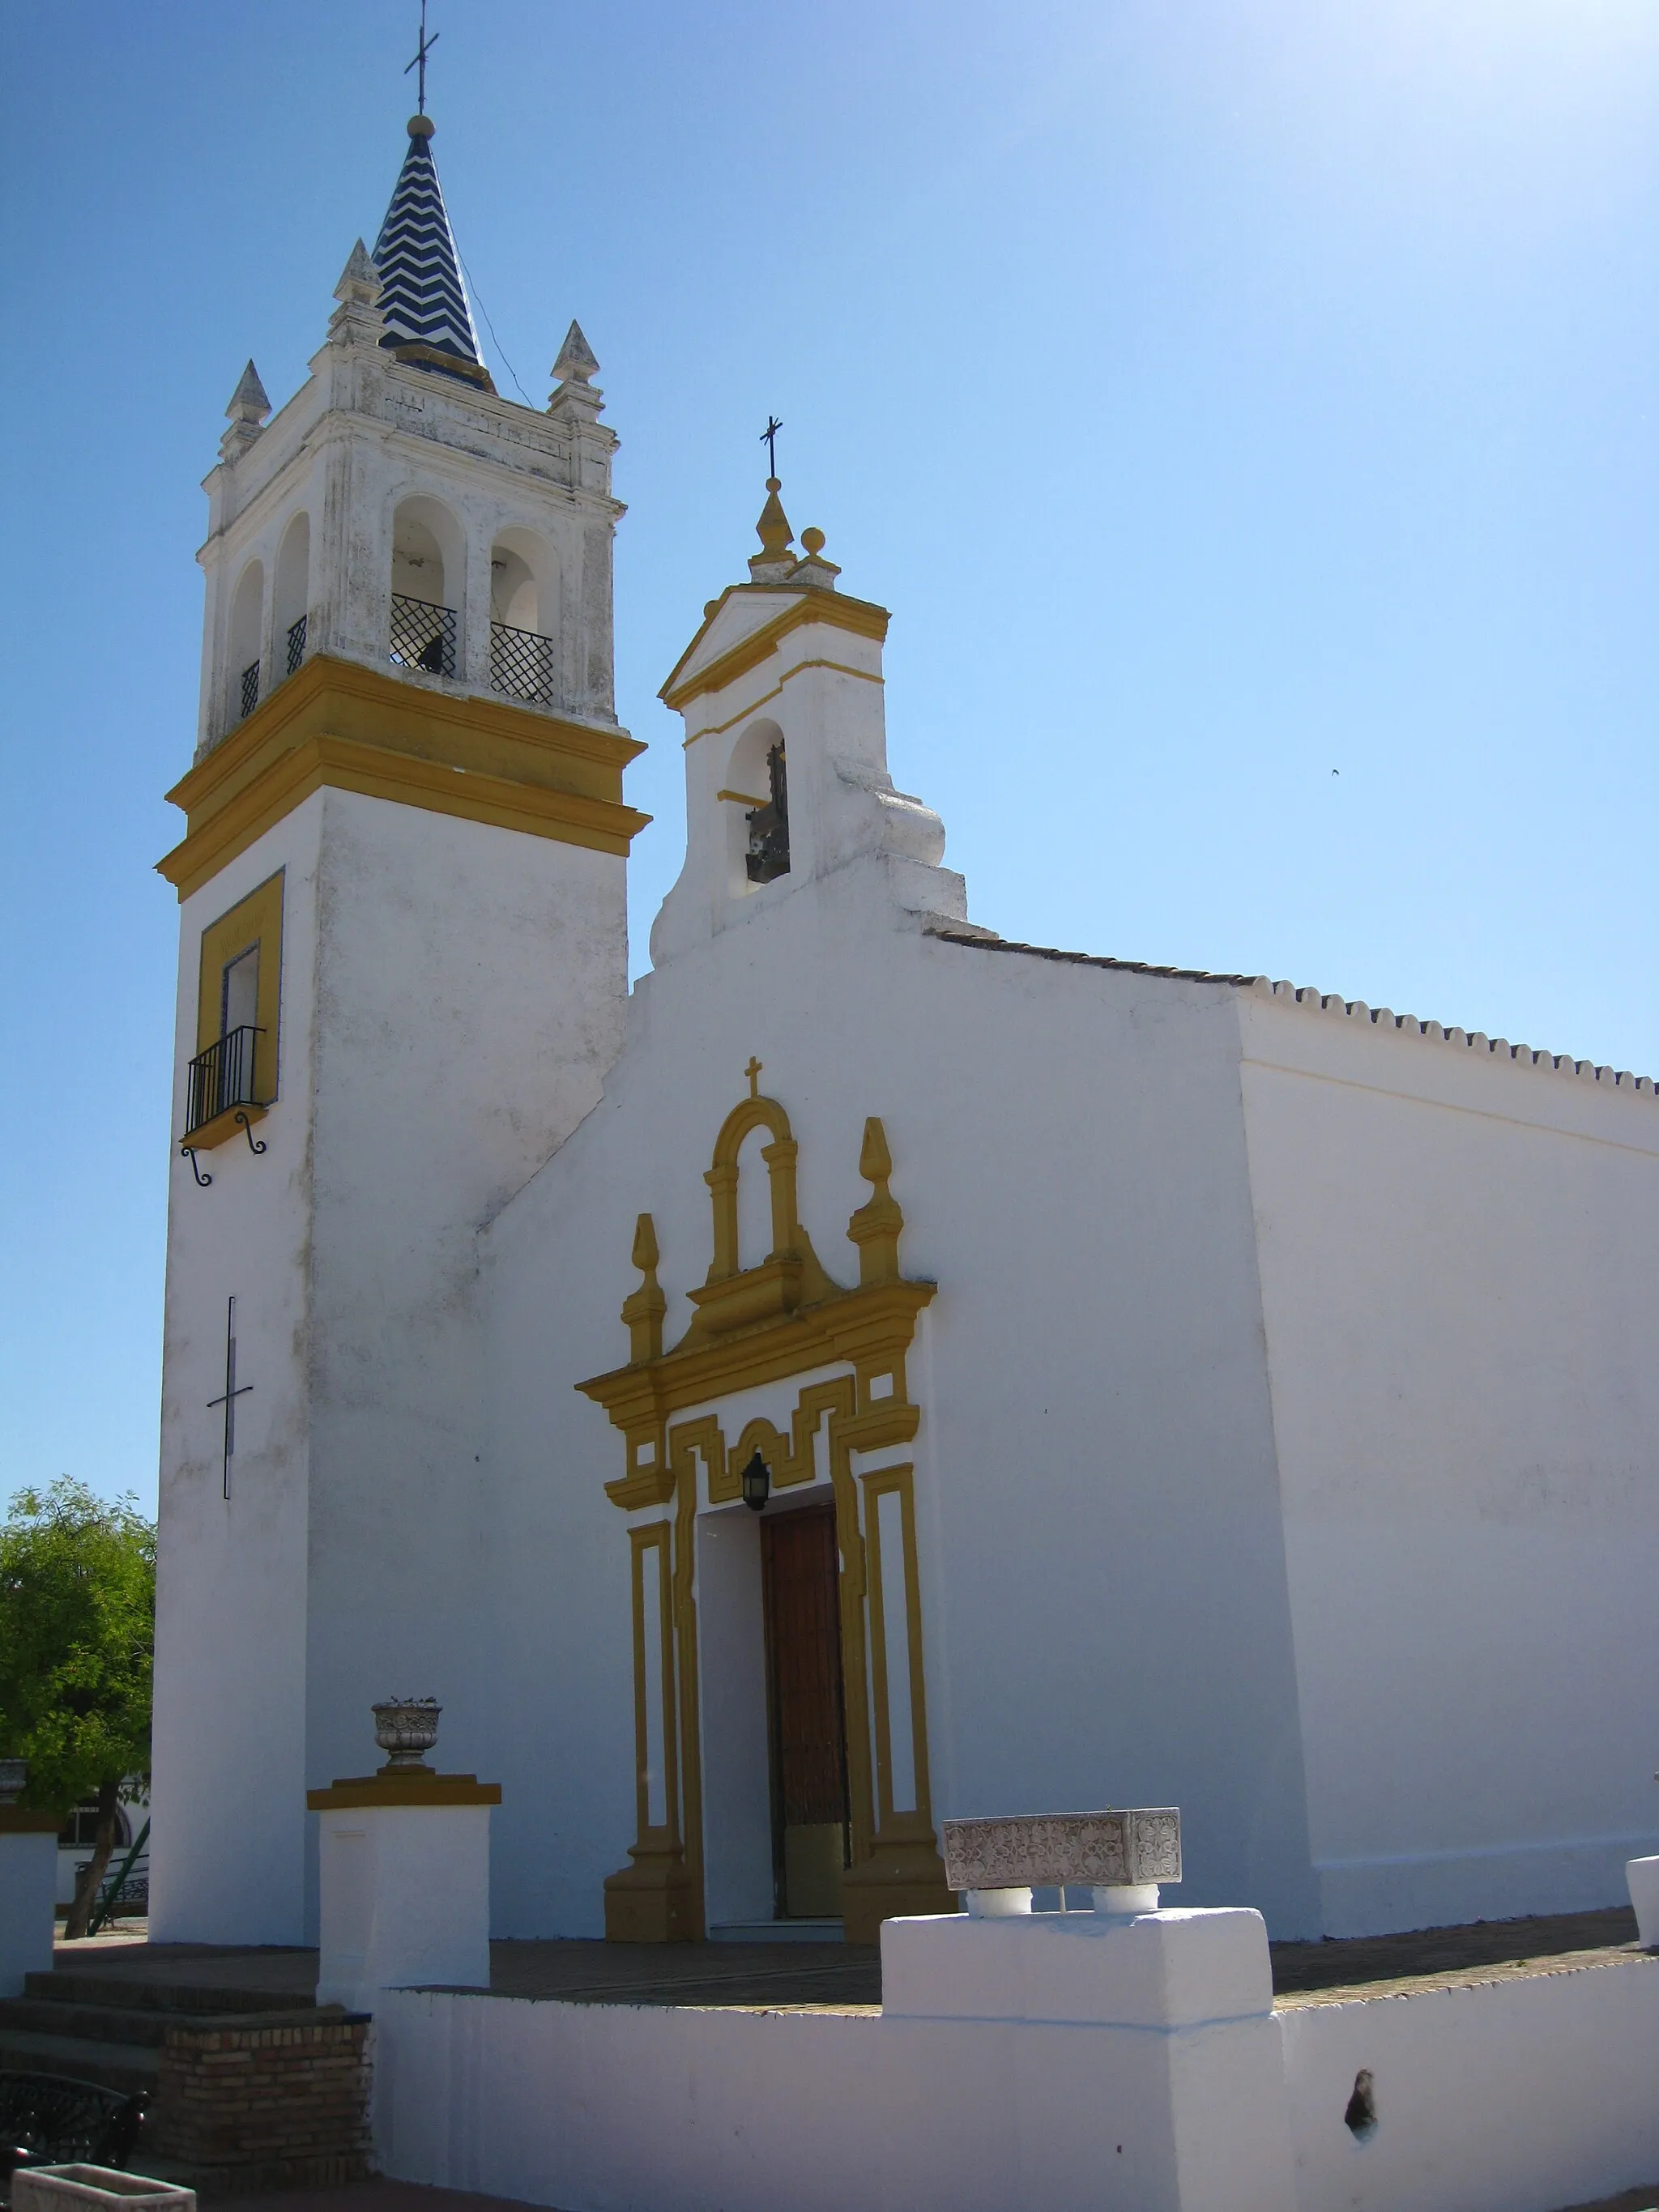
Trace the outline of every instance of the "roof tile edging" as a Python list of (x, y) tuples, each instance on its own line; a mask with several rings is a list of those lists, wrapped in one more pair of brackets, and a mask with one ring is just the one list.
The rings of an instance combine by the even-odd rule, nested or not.
[(1381, 1026), (1393, 1025), (1401, 1033), (1508, 1057), (1516, 1064), (1651, 1097), (1659, 1095), (1655, 1079), (1493, 1037), (1381, 1008), (1260, 975), (1206, 971), (1136, 962), (1037, 945), (962, 930), (933, 927), (924, 933), (940, 940), (989, 951), (1024, 954), (1066, 964), (1098, 967), (1123, 972), (1249, 989), (1258, 996)]
[(1339, 995), (1256, 976), (1249, 986), (1257, 994), (1278, 1000), (1289, 1000), (1301, 1006), (1385, 1027), (1390, 1024), (1402, 1033), (1509, 1058), (1515, 1063), (1651, 1097), (1656, 1096), (1655, 1079), (1511, 1042), (1406, 1014), (1396, 1014), (1388, 1006), (1371, 1008), (1364, 1000), (1346, 1001)]

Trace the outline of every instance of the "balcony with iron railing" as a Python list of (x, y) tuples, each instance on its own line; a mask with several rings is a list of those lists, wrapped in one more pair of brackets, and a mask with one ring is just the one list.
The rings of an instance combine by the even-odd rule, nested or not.
[(392, 664), (452, 678), (457, 674), (458, 617), (456, 610), (395, 592), (391, 596), (389, 657)]
[(261, 662), (258, 658), (241, 670), (239, 680), (240, 719), (245, 719), (252, 713), (258, 702), (260, 684)]
[(303, 660), (307, 639), (308, 617), (303, 614), (289, 627), (286, 633), (286, 674), (290, 676), (297, 672)]
[(264, 1030), (251, 1024), (228, 1031), (191, 1060), (188, 1066), (184, 1145), (205, 1149), (261, 1116), (270, 1101), (258, 1097), (258, 1041)]

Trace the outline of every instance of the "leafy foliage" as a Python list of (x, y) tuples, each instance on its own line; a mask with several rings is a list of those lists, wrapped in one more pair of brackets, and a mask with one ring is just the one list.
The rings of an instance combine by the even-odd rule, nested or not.
[(25, 1802), (54, 1810), (109, 1791), (128, 1776), (146, 1776), (149, 1770), (155, 1613), (155, 1532), (131, 1495), (112, 1503), (65, 1476), (44, 1492), (27, 1489), (13, 1498), (9, 1521), (0, 1528), (0, 1753), (30, 1761)]

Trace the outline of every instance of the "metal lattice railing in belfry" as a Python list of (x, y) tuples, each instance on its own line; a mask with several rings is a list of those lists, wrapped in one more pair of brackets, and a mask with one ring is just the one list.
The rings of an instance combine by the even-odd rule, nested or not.
[(286, 635), (286, 673), (290, 676), (298, 671), (304, 658), (308, 617), (302, 614), (288, 629)]
[(252, 712), (258, 701), (259, 692), (260, 661), (256, 659), (242, 670), (240, 679), (240, 715), (244, 718)]
[(553, 699), (553, 641), (550, 638), (498, 623), (492, 623), (490, 636), (490, 684), (499, 692), (534, 703), (550, 705)]
[(456, 674), (458, 617), (455, 610), (394, 592), (391, 596), (390, 659), (393, 664), (452, 678)]

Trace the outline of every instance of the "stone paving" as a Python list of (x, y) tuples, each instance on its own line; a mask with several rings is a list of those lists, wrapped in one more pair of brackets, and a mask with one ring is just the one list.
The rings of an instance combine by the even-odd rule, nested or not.
[[(837, 1943), (615, 1945), (598, 1940), (501, 1941), (491, 1944), (491, 1995), (502, 1997), (668, 2006), (864, 2009), (881, 2002), (878, 1949)], [(1433, 1929), (1393, 1936), (1273, 1945), (1272, 1954), (1275, 1992), (1281, 2005), (1297, 2005), (1516, 1978), (1631, 1956), (1635, 1949), (1635, 1918), (1628, 1907), (1606, 1911)], [(57, 1946), (58, 1966), (236, 1992), (307, 1993), (314, 1987), (317, 1954), (313, 1949), (233, 1949), (197, 1945), (151, 1946), (139, 1939), (118, 1937)]]

